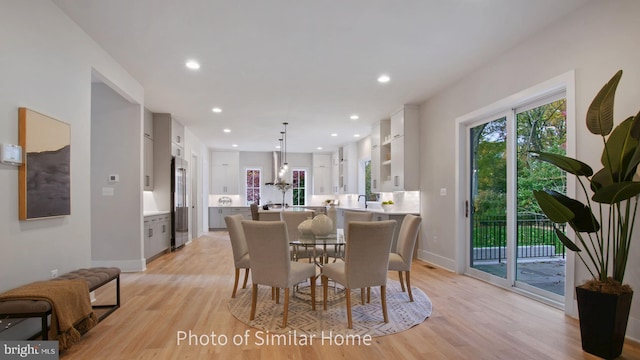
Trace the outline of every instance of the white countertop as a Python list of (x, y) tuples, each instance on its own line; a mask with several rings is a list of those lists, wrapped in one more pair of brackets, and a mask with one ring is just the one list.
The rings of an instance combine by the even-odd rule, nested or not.
[(350, 211), (357, 211), (370, 212), (382, 214), (395, 215), (405, 215), (410, 214), (419, 215), (419, 211), (409, 211), (396, 209), (392, 209), (388, 211), (386, 211), (383, 209), (374, 208), (354, 207), (340, 207), (342, 206), (336, 208), (339, 209)]
[(308, 211), (310, 212), (314, 210), (300, 207), (287, 207), (289, 208), (284, 208), (284, 210), (281, 208), (277, 208), (266, 210), (260, 208), (258, 212), (265, 213), (280, 212), (285, 211), (289, 212), (290, 211)]
[(162, 215), (166, 214), (170, 214), (170, 211), (166, 210), (167, 211), (144, 211), (143, 214), (144, 217), (149, 216)]

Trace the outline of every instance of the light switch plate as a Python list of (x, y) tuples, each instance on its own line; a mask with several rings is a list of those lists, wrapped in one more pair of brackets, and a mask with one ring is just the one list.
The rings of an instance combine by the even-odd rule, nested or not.
[(22, 160), (22, 147), (18, 145), (6, 144), (0, 144), (0, 162), (4, 164), (11, 165), (22, 165), (23, 161)]

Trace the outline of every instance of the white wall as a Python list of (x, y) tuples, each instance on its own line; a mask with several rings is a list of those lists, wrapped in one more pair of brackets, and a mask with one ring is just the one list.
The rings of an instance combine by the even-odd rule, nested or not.
[[(91, 90), (91, 212), (91, 245), (92, 265), (97, 266), (118, 266), (124, 271), (139, 271), (145, 269), (145, 262), (143, 258), (143, 234), (141, 170), (142, 162), (140, 155), (142, 147), (141, 106), (137, 104), (132, 104), (103, 83), (93, 83)], [(118, 175), (119, 182), (110, 182), (108, 177), (113, 174)], [(102, 193), (103, 189), (112, 189), (113, 194), (107, 197)]]
[[(633, 0), (618, 0), (603, 2), (595, 2), (564, 18), (560, 22), (525, 41), (515, 48), (503, 54), (496, 54), (496, 59), (470, 74), (462, 75), (460, 81), (421, 105), (420, 141), (421, 145), (420, 173), (421, 181), (421, 211), (423, 222), (419, 255), (423, 258), (454, 270), (456, 262), (465, 260), (456, 257), (455, 224), (461, 214), (455, 213), (454, 191), (449, 191), (447, 196), (439, 196), (439, 188), (455, 189), (455, 122), (456, 118), (571, 70), (575, 69), (576, 81), (577, 157), (597, 167), (601, 146), (592, 146), (597, 139), (584, 128), (584, 120), (587, 107), (599, 89), (619, 68), (625, 71), (617, 92), (615, 112), (617, 121), (636, 114), (640, 108), (640, 49), (637, 44), (640, 27), (637, 17), (640, 13), (640, 2)], [(636, 241), (632, 246), (625, 280), (634, 288), (640, 288), (640, 242)], [(640, 340), (640, 301), (634, 301), (627, 335)], [(574, 283), (579, 284), (589, 277), (587, 272), (579, 265)]]
[(56, 7), (48, 0), (3, 0), (0, 16), (0, 97), (0, 143), (18, 144), (18, 107), (27, 107), (70, 124), (71, 128), (71, 215), (53, 219), (26, 221), (18, 221), (18, 170), (15, 166), (0, 165), (0, 230), (0, 291), (32, 281), (49, 278), (51, 269), (58, 268), (60, 273), (91, 265), (90, 148), (90, 105), (92, 67), (104, 76), (106, 81), (129, 99), (139, 103), (143, 103), (143, 89), (133, 78)]
[[(208, 231), (209, 182), (210, 164), (210, 160), (208, 148), (189, 129), (185, 127), (185, 145), (184, 150), (185, 158), (189, 163), (189, 174), (188, 193), (189, 203), (198, 205), (195, 212), (193, 206), (190, 206), (190, 210), (189, 219), (197, 218), (197, 228), (190, 227), (190, 239), (194, 239)], [(192, 198), (192, 180), (194, 176), (198, 178), (197, 201)], [(192, 158), (194, 154), (197, 158), (198, 164), (193, 164)]]

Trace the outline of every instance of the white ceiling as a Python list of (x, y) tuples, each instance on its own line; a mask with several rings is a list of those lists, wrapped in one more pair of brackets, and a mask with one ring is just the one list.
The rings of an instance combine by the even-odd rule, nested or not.
[[(232, 149), (231, 144), (237, 144), (240, 151), (272, 151), (278, 143), (283, 122), (288, 122), (288, 152), (326, 152), (355, 139), (353, 134), (368, 135), (373, 122), (386, 118), (403, 104), (423, 102), (436, 92), (591, 0), (345, 0), (341, 1), (265, 0), (52, 0), (141, 83), (145, 90), (145, 106), (152, 111), (171, 113), (211, 148)], [(202, 63), (198, 71), (188, 70), (184, 64), (190, 58)], [(375, 79), (383, 72), (392, 78), (388, 84), (380, 84)], [(222, 113), (216, 114), (210, 110), (214, 107), (222, 108)], [(359, 120), (350, 120), (351, 114), (359, 114)], [(224, 134), (223, 128), (230, 128), (232, 133)]]

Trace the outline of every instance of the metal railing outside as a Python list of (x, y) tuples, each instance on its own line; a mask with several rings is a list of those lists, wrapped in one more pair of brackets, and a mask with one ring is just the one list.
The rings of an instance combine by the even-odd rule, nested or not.
[[(553, 224), (544, 214), (518, 214), (517, 223), (517, 258), (545, 258), (560, 257), (565, 258), (566, 250), (554, 232)], [(472, 255), (473, 260), (496, 260), (500, 262), (506, 258), (506, 216), (478, 216), (474, 213), (473, 224)], [(563, 231), (565, 231), (565, 225), (556, 225)]]

